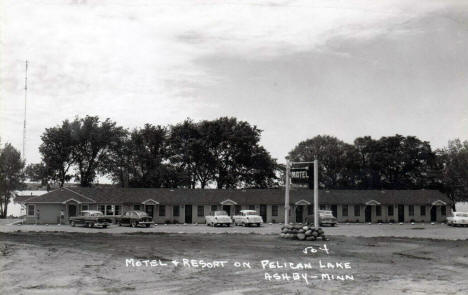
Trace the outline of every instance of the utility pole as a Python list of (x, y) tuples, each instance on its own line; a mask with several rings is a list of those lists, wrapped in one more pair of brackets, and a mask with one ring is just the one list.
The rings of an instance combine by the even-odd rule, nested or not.
[(28, 62), (26, 59), (25, 66), (25, 76), (24, 95), (24, 115), (23, 134), (23, 139), (22, 156), (23, 160), (26, 160), (26, 154), (25, 156), (26, 148), (26, 126), (27, 106), (27, 88), (28, 90), (27, 83), (27, 76), (28, 66)]
[(319, 224), (318, 207), (319, 206), (318, 201), (318, 161), (316, 158), (314, 161), (314, 225), (315, 229), (318, 229)]
[(285, 224), (289, 224), (289, 219), (290, 201), (290, 176), (291, 164), (289, 160), (287, 160), (286, 165), (285, 187)]

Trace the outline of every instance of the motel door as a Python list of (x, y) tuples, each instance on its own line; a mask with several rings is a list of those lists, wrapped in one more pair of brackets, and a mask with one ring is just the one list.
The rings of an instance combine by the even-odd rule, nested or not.
[(265, 205), (260, 205), (260, 215), (265, 223), (267, 222), (267, 206)]
[(302, 223), (303, 221), (303, 206), (296, 206), (295, 212), (296, 214), (296, 222), (298, 223)]
[(404, 205), (398, 205), (398, 222), (404, 222)]
[(231, 209), (229, 205), (223, 205), (223, 211), (224, 211), (230, 216), (231, 214), (231, 210), (229, 209)]
[(371, 213), (372, 207), (368, 205), (368, 206), (365, 207), (365, 222), (371, 222)]
[(77, 206), (73, 204), (69, 204), (68, 207), (68, 217), (71, 217), (76, 216), (77, 212)]
[(432, 206), (431, 209), (431, 222), (436, 222), (436, 208), (437, 208), (436, 206)]
[(192, 223), (192, 205), (185, 205), (185, 223)]
[(153, 218), (154, 216), (154, 205), (146, 205), (145, 208), (146, 213), (151, 217)]

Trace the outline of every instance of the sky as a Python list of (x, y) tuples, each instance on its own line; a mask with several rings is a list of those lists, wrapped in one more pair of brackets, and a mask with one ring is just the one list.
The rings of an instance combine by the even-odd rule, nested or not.
[(230, 115), (246, 121), (263, 130), (261, 143), (280, 162), (299, 142), (317, 135), (332, 135), (351, 144), (356, 137), (369, 135), (375, 138), (397, 134), (413, 135), (430, 142), (433, 148), (443, 148), (451, 138), (468, 140), (468, 1), (398, 0), (370, 1), (366, 0), (214, 1), (173, 0), (169, 1), (131, 0), (0, 0), (0, 136), (2, 144), (9, 141), (21, 151), (23, 134), (25, 60), (29, 61), (28, 82), (26, 161), (37, 164), (41, 158), (38, 150), (44, 130), (76, 116), (97, 115), (102, 119), (110, 118), (126, 128), (142, 127), (146, 123), (166, 125), (175, 124), (189, 117), (196, 121)]

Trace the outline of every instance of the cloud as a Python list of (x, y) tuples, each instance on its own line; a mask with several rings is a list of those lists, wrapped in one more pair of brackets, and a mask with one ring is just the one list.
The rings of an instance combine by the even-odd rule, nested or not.
[[(187, 117), (203, 118), (221, 110), (228, 113), (222, 101), (207, 96), (206, 88), (218, 88), (232, 78), (234, 68), (222, 71), (201, 61), (235, 59), (253, 63), (275, 61), (297, 54), (315, 52), (338, 55), (349, 58), (357, 58), (356, 54), (333, 46), (335, 40), (365, 41), (384, 36), (414, 33), (415, 28), (410, 26), (404, 30), (402, 25), (450, 7), (458, 6), (458, 2), (422, 1), (319, 0), (315, 1), (200, 1), (96, 0), (78, 1), (46, 0), (40, 1), (6, 0), (2, 2), (1, 49), (3, 57), (0, 62), (1, 99), (0, 103), (2, 140), (12, 141), (19, 148), (22, 139), (23, 85), (24, 59), (30, 60), (30, 72), (28, 110), (28, 159), (39, 160), (37, 149), (44, 128), (58, 124), (65, 118), (72, 118), (76, 115), (96, 114), (102, 117), (110, 117), (126, 127), (135, 127), (147, 122), (164, 124), (177, 122)], [(257, 90), (253, 82), (250, 89), (237, 89), (240, 95), (257, 99), (254, 94)], [(282, 75), (278, 79), (288, 79)]]

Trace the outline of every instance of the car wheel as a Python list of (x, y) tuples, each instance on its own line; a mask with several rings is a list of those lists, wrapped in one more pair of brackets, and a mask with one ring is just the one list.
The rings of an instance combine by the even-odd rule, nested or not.
[(75, 227), (75, 222), (73, 220), (71, 223), (72, 228), (73, 227)]
[(108, 227), (107, 225), (104, 225), (102, 226), (104, 229)]
[(336, 226), (334, 225), (336, 224), (331, 224), (332, 227)]
[(135, 221), (131, 221), (131, 225), (134, 229), (137, 225), (137, 222)]
[(94, 223), (89, 223), (89, 227), (92, 228), (94, 227)]
[(230, 227), (231, 225), (232, 224), (227, 224), (227, 227)]
[(151, 225), (152, 224), (146, 224), (146, 226), (148, 229)]

